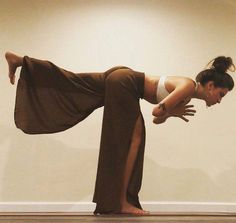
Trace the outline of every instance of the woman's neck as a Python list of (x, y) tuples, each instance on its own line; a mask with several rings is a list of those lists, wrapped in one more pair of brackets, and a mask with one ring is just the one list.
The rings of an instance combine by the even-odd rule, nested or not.
[(205, 95), (203, 86), (198, 82), (197, 81), (195, 91), (192, 97), (193, 98), (195, 98), (205, 100)]

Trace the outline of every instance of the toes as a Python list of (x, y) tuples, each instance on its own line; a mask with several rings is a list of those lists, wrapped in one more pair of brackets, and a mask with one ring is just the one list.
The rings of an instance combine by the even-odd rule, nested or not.
[(9, 74), (8, 74), (10, 81), (10, 82), (13, 86), (15, 82), (15, 74), (17, 67), (17, 66), (14, 60), (13, 55), (12, 53), (8, 52), (6, 52), (5, 55), (5, 57), (8, 63), (9, 70)]
[(128, 207), (124, 209), (123, 209), (121, 213), (124, 214), (139, 215), (147, 215), (150, 213), (148, 212), (143, 210), (135, 207), (133, 206), (129, 206), (131, 207)]
[(13, 84), (15, 83), (15, 75), (16, 69), (11, 69), (13, 68), (9, 67), (9, 76), (8, 74), (10, 81), (10, 83)]
[(10, 82), (13, 86), (15, 82), (15, 75), (11, 76), (9, 74)]

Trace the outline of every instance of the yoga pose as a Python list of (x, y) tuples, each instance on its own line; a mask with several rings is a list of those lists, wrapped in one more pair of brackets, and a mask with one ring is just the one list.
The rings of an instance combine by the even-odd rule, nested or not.
[(202, 71), (196, 76), (196, 82), (190, 78), (177, 76), (150, 76), (123, 66), (112, 68), (102, 73), (73, 73), (60, 68), (50, 62), (27, 57), (23, 57), (7, 52), (5, 56), (9, 67), (9, 76), (11, 84), (15, 84), (15, 73), (17, 68), (21, 67), (20, 76), (17, 87), (15, 110), (15, 120), (16, 126), (26, 133), (31, 134), (53, 133), (68, 129), (84, 119), (98, 107), (104, 106), (104, 110), (97, 175), (93, 201), (97, 204), (94, 214), (123, 213), (142, 215), (148, 213), (140, 206), (138, 194), (141, 187), (145, 141), (145, 129), (143, 117), (140, 109), (139, 100), (144, 99), (155, 105), (152, 114), (154, 116), (153, 123), (158, 124), (165, 122), (167, 118), (172, 116), (180, 118), (188, 122), (187, 116), (193, 116), (196, 112), (189, 103), (192, 98), (204, 100), (208, 106), (220, 103), (222, 99), (235, 85), (232, 78), (226, 71), (236, 69), (231, 58), (222, 56), (216, 58), (210, 62), (209, 68)]

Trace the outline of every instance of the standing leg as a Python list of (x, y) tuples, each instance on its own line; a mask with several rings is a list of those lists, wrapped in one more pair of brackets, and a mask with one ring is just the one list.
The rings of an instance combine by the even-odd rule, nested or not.
[(97, 174), (93, 201), (97, 204), (94, 213), (106, 214), (113, 213), (119, 213), (144, 214), (140, 205), (138, 195), (141, 185), (143, 160), (145, 141), (145, 130), (144, 121), (141, 113), (139, 101), (143, 87), (144, 75), (137, 75), (132, 69), (118, 69), (108, 74), (105, 78), (105, 94), (103, 120)]
[(127, 190), (130, 178), (131, 177), (134, 166), (136, 159), (140, 143), (141, 143), (141, 137), (143, 126), (141, 118), (141, 115), (140, 115), (137, 120), (135, 126), (133, 134), (131, 141), (130, 147), (126, 163), (124, 177), (124, 181), (121, 194), (121, 212), (123, 213), (136, 214), (145, 214), (149, 213), (136, 207), (127, 202)]
[(17, 67), (19, 67), (23, 65), (23, 57), (21, 57), (9, 52), (6, 52), (5, 57), (8, 63), (9, 70), (9, 74), (8, 75), (10, 79), (11, 84), (14, 84), (15, 82), (15, 74)]

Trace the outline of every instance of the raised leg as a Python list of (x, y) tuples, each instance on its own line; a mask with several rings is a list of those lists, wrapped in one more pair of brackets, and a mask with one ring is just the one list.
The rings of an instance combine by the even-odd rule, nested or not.
[(23, 65), (23, 57), (21, 57), (17, 55), (10, 52), (6, 52), (5, 55), (5, 57), (8, 63), (9, 71), (8, 75), (10, 80), (10, 83), (13, 84), (15, 83), (15, 74), (17, 67), (19, 67)]
[(127, 190), (129, 182), (133, 169), (136, 159), (138, 151), (139, 146), (141, 142), (142, 127), (143, 129), (142, 123), (141, 116), (139, 116), (136, 122), (134, 130), (130, 147), (127, 159), (124, 176), (124, 182), (121, 195), (121, 211), (122, 213), (133, 214), (141, 215), (148, 214), (148, 212), (140, 209), (128, 203), (127, 198)]

